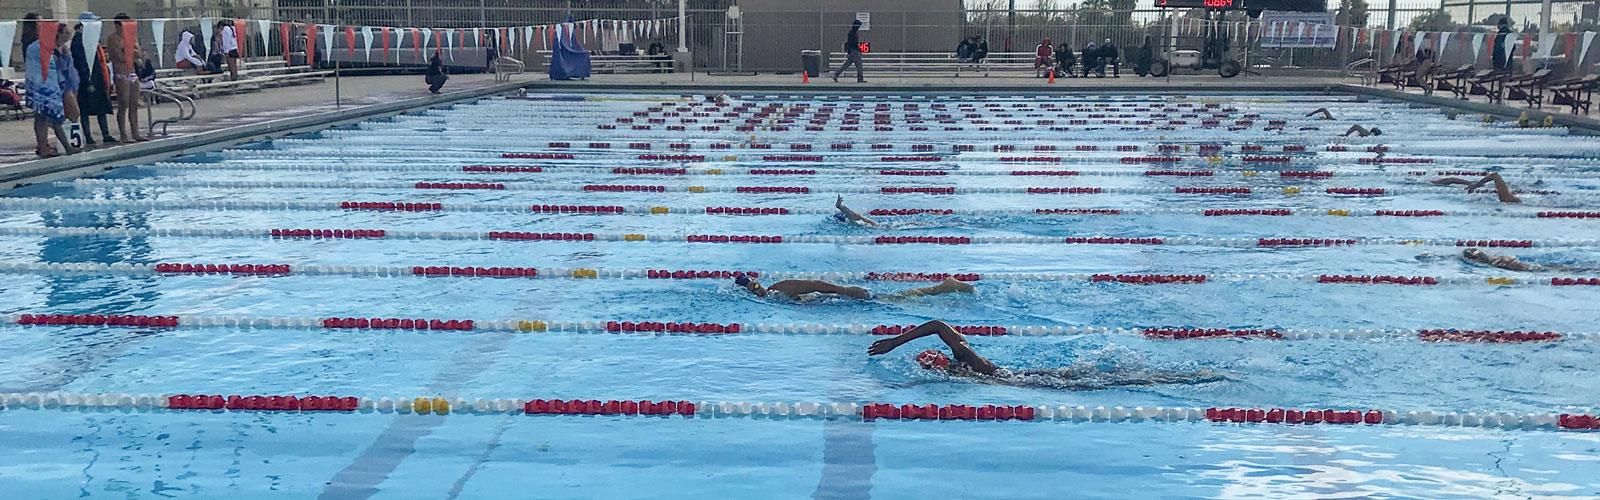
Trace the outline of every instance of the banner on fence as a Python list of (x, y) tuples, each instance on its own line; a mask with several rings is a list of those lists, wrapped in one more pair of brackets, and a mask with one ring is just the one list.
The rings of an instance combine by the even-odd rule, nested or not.
[(1324, 48), (1331, 49), (1336, 47), (1338, 38), (1338, 28), (1334, 23), (1334, 14), (1329, 12), (1300, 12), (1267, 10), (1262, 12), (1260, 21), (1265, 27), (1260, 46), (1266, 48)]

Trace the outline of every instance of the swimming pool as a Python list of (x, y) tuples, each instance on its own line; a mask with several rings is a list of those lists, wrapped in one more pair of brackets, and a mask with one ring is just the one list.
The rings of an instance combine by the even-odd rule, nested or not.
[[(8, 342), (1, 345), (0, 477), (15, 498), (200, 496), (382, 498), (755, 496), (841, 498), (947, 495), (978, 498), (1382, 498), (1591, 497), (1600, 495), (1599, 433), (1560, 428), (1548, 415), (1595, 413), (1595, 272), (1515, 273), (1455, 259), (1466, 244), (1548, 265), (1595, 266), (1599, 141), (1384, 101), (1311, 95), (943, 96), (738, 96), (716, 110), (693, 96), (594, 94), (498, 98), (15, 191), (0, 200), (0, 309)], [(884, 356), (866, 356), (874, 328), (936, 320), (991, 329), (968, 340), (996, 363), (1025, 369), (1087, 364), (1106, 371), (1215, 369), (1229, 381), (1072, 392), (971, 383), (917, 368), (912, 355), (937, 343), (927, 338)], [(890, 294), (941, 274), (975, 274), (978, 293), (870, 302), (760, 300), (732, 285), (730, 273), (826, 279)], [(162, 409), (177, 395), (350, 396), (359, 409), (314, 411), (230, 410)], [(1296, 424), (1207, 421), (1208, 408), (1376, 410), (1382, 424)], [(1030, 407), (1032, 422), (860, 417), (866, 404)], [(524, 415), (529, 400), (632, 401), (674, 401), (673, 416)], [(1427, 179), (1500, 170), (1527, 202), (1500, 206), (1491, 195), (1428, 184)], [(1560, 332), (1558, 342), (1419, 342), (1419, 329), (1482, 331), (1480, 339), (1519, 340), (1498, 331)], [(835, 196), (885, 225), (874, 230), (833, 221)], [(1333, 138), (1357, 122), (1389, 133), (1368, 138)], [(1201, 328), (1230, 338), (1181, 339), (1165, 328)], [(1327, 106), (1335, 121), (1304, 117)], [(422, 330), (398, 319), (439, 320)]]

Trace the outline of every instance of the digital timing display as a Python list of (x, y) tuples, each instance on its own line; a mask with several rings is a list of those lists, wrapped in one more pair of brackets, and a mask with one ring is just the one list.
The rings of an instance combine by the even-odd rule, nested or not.
[(1235, 8), (1235, 0), (1155, 0), (1155, 6), (1166, 8), (1201, 8), (1224, 9)]

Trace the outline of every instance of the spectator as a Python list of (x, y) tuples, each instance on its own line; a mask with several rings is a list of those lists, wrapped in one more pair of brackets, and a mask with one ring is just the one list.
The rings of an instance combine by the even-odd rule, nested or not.
[(1034, 65), (1037, 78), (1042, 76), (1041, 69), (1053, 73), (1055, 69), (1053, 62), (1053, 56), (1052, 43), (1047, 35), (1036, 47)]
[(52, 67), (59, 65), (62, 71), (60, 88), (62, 97), (63, 114), (66, 120), (64, 124), (70, 138), (74, 138), (73, 147), (83, 145), (81, 128), (76, 124), (80, 117), (77, 95), (77, 90), (81, 84), (80, 75), (77, 71), (71, 49), (71, 43), (74, 32), (66, 29), (64, 25), (58, 25), (57, 36), (51, 63)]
[(1143, 76), (1150, 72), (1150, 68), (1154, 60), (1154, 48), (1151, 36), (1145, 35), (1142, 46), (1136, 49), (1129, 58), (1133, 65), (1136, 75)]
[(439, 55), (436, 51), (431, 57), (428, 69), (425, 75), (425, 81), (429, 86), (429, 91), (434, 94), (439, 94), (442, 87), (448, 79)]
[(838, 77), (848, 68), (853, 64), (855, 66), (857, 78), (857, 83), (865, 83), (862, 66), (862, 60), (859, 31), (861, 27), (862, 22), (858, 19), (853, 21), (844, 46), (847, 58), (846, 62), (836, 71), (832, 78), (834, 82), (838, 82)]
[(220, 51), (225, 57), (226, 64), (228, 68), (230, 76), (230, 81), (235, 81), (239, 79), (238, 72), (238, 62), (241, 56), (238, 44), (238, 40), (235, 29), (232, 22), (228, 21), (219, 21), (217, 26), (220, 39)]
[(1501, 17), (1498, 24), (1497, 32), (1494, 37), (1492, 53), (1492, 64), (1494, 69), (1498, 71), (1505, 71), (1510, 69), (1509, 59), (1504, 42), (1506, 38), (1511, 32), (1508, 17)]
[(219, 73), (225, 65), (225, 56), (221, 50), (221, 31), (213, 30), (206, 58), (206, 70), (210, 73)]
[(1104, 77), (1104, 68), (1108, 65), (1112, 67), (1112, 77), (1120, 77), (1119, 52), (1110, 38), (1106, 38), (1101, 48), (1101, 76)]
[(1103, 68), (1101, 65), (1100, 52), (1093, 41), (1087, 43), (1086, 47), (1082, 51), (1081, 56), (1082, 60), (1083, 76), (1088, 77), (1091, 71), (1099, 72), (1103, 77)]
[(1437, 67), (1432, 50), (1425, 48), (1418, 51), (1416, 57), (1417, 65), (1414, 76), (1417, 84), (1423, 88), (1425, 95), (1432, 95), (1434, 88), (1431, 80), (1432, 74)]
[(111, 65), (117, 104), (117, 120), (122, 143), (141, 142), (149, 140), (139, 135), (137, 111), (140, 93), (139, 77), (135, 66), (140, 59), (140, 50), (137, 45), (129, 46), (125, 43), (124, 24), (120, 21), (131, 20), (125, 13), (118, 13), (112, 24), (113, 28), (102, 41), (102, 45), (106, 47), (106, 57)]
[(193, 69), (197, 75), (203, 75), (207, 74), (205, 67), (206, 65), (200, 58), (198, 53), (193, 49), (194, 35), (190, 30), (186, 29), (180, 34), (180, 39), (174, 57), (177, 67), (183, 69)]
[(11, 106), (22, 106), (21, 97), (15, 91), (14, 83), (9, 80), (0, 79), (0, 105)]
[(975, 41), (975, 48), (972, 57), (972, 63), (981, 63), (983, 59), (987, 56), (989, 50), (986, 39), (980, 37), (975, 35), (973, 38)]
[(1062, 42), (1057, 48), (1054, 55), (1056, 60), (1058, 70), (1058, 75), (1064, 77), (1071, 76), (1075, 76), (1072, 72), (1072, 68), (1076, 63), (1076, 58), (1067, 42)]
[[(27, 91), (27, 105), (34, 113), (34, 128), (37, 155), (41, 158), (50, 158), (59, 154), (48, 142), (48, 132), (53, 129), (56, 137), (68, 154), (76, 153), (77, 149), (71, 145), (62, 126), (65, 119), (61, 90), (64, 82), (63, 61), (54, 57), (47, 64), (42, 57), (51, 53), (43, 50), (36, 14), (29, 13), (24, 18), (21, 28), (21, 40), (24, 52), (25, 87)], [(70, 31), (58, 30), (58, 39), (70, 41)]]
[[(73, 61), (80, 80), (77, 92), (79, 119), (84, 135), (84, 144), (91, 145), (96, 143), (90, 132), (89, 116), (96, 116), (104, 143), (111, 144), (119, 142), (109, 133), (107, 117), (113, 110), (110, 98), (111, 77), (107, 66), (103, 49), (98, 49), (94, 54), (89, 54), (83, 40), (83, 23), (75, 25), (72, 45)], [(99, 21), (99, 17), (90, 12), (84, 12), (79, 15), (79, 21)]]
[(963, 38), (958, 44), (956, 51), (956, 57), (958, 61), (966, 61), (970, 59), (974, 50), (973, 42), (973, 38), (969, 37), (970, 38)]

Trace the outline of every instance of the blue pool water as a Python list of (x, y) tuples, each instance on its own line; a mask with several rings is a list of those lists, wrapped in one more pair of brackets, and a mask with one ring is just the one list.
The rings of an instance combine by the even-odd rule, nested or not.
[[(114, 229), (378, 229), (409, 231), (860, 236), (1508, 239), (1567, 244), (1492, 250), (1536, 263), (1600, 267), (1595, 219), (1534, 218), (1536, 211), (1596, 211), (1600, 141), (1348, 96), (1204, 96), (996, 97), (968, 101), (905, 97), (737, 97), (736, 102), (840, 107), (824, 130), (706, 131), (710, 116), (684, 131), (596, 129), (680, 96), (591, 94), (562, 101), (491, 99), (226, 151), (113, 170), (95, 180), (46, 184), (11, 191), (0, 207), (0, 264), (258, 263), (303, 266), (445, 266), (782, 271), (1242, 275), (1191, 286), (981, 279), (977, 293), (889, 302), (759, 300), (721, 280), (437, 278), (352, 275), (166, 276), (121, 272), (8, 272), (0, 283), (0, 314), (56, 313), (271, 317), (411, 317), (566, 321), (653, 320), (757, 324), (914, 324), (933, 319), (981, 325), (1326, 329), (1442, 328), (1595, 332), (1597, 287), (1494, 286), (1484, 278), (1597, 277), (1600, 272), (1516, 273), (1463, 262), (1453, 244), (1264, 248), (1201, 241), (1187, 245), (707, 243), (672, 241), (515, 242), (475, 239), (286, 239), (118, 234)], [(127, 497), (364, 498), (662, 498), (692, 495), (847, 498), (935, 495), (969, 498), (1591, 498), (1600, 496), (1600, 433), (1421, 426), (1302, 426), (1182, 422), (1060, 423), (489, 415), (312, 414), (34, 409), (0, 409), (0, 483), (9, 498)], [(911, 356), (938, 343), (926, 338), (885, 356), (867, 357), (871, 336), (842, 334), (649, 335), (202, 327), (163, 329), (3, 325), (0, 393), (329, 394), (369, 397), (524, 398), (1101, 406), (1368, 408), (1449, 412), (1594, 413), (1600, 394), (1594, 336), (1537, 344), (1425, 344), (1411, 339), (1174, 341), (1111, 333), (969, 338), (976, 350), (1004, 366), (1040, 369), (1082, 364), (1113, 371), (1209, 369), (1228, 375), (1226, 381), (1074, 392), (969, 383), (917, 368)], [(1012, 130), (1003, 114), (1055, 114), (1069, 110), (1012, 111), (1012, 104), (1173, 106), (1227, 101), (1233, 115), (1261, 114), (1247, 129), (1134, 126)], [(381, 201), (457, 204), (786, 207), (797, 213), (765, 216), (540, 214), (523, 211), (400, 212), (228, 207), (227, 203)], [(1249, 197), (1139, 192), (1090, 195), (857, 193), (884, 187), (1252, 187)], [(1423, 170), (1501, 170), (1517, 189), (1551, 191), (1512, 205), (1424, 183)], [(852, 208), (951, 208), (961, 214), (882, 217), (883, 229), (843, 226), (827, 215), (839, 191)], [(1228, 159), (1167, 167), (1123, 163), (1121, 156), (1163, 156), (1156, 144), (1224, 144)], [(1326, 285), (1285, 275), (1424, 275), (1468, 281), (1435, 286)], [(707, 162), (640, 161), (630, 142), (649, 142), (655, 155), (682, 141)], [(1284, 144), (1308, 146), (1292, 166), (1239, 166), (1241, 156), (1278, 154)], [(1290, 209), (1298, 215), (1206, 217), (1185, 209)], [(500, 182), (507, 190), (418, 190), (415, 182)], [(934, 144), (940, 162), (879, 163), (878, 155), (918, 156), (912, 144)], [(1437, 158), (1433, 165), (1360, 163), (1380, 143), (1391, 157)], [(71, 199), (165, 202), (162, 208), (82, 208)], [(717, 192), (733, 186), (808, 186), (807, 195)], [(588, 184), (667, 186), (661, 193), (582, 192)], [(1402, 194), (1377, 197), (1327, 196), (1326, 187), (1386, 188)], [(1032, 209), (1174, 210), (1110, 215), (1040, 215)], [(849, 103), (865, 103), (862, 132), (836, 130)], [(607, 172), (627, 168), (688, 167), (694, 176), (644, 176)], [(534, 165), (540, 173), (465, 173), (464, 165)], [(1360, 217), (1371, 210), (1442, 210), (1445, 217)], [(11, 228), (100, 228), (89, 235), (23, 235)], [(500, 160), (505, 153), (572, 152), (577, 160)], [(1382, 137), (1334, 138), (1352, 122), (1383, 127)], [(944, 131), (929, 105), (940, 101), (966, 131)], [(1146, 177), (1147, 169), (1215, 170), (1211, 177)], [(815, 175), (745, 176), (748, 168), (818, 169)], [(1333, 179), (1284, 179), (1275, 169), (1335, 171)], [(1071, 169), (1080, 176), (971, 175), (985, 172)], [(1060, 156), (1067, 164), (1001, 163), (1000, 156)], [(887, 103), (895, 131), (871, 131), (878, 103)], [(878, 169), (946, 169), (948, 176), (885, 176)], [(881, 295), (917, 284), (849, 281)], [(765, 162), (762, 155), (824, 155), (823, 162)], [(1315, 122), (1302, 115), (1325, 106), (1340, 120)], [(246, 181), (296, 182), (298, 187), (251, 187)], [(928, 131), (910, 131), (911, 114), (930, 122)], [(1261, 130), (1268, 119), (1285, 120), (1284, 130)]]

